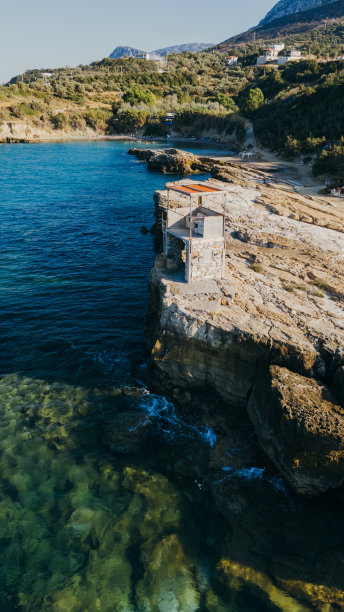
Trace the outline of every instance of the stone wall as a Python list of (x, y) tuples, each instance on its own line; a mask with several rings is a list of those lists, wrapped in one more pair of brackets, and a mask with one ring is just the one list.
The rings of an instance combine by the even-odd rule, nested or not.
[(221, 279), (223, 274), (224, 249), (225, 245), (223, 240), (213, 241), (194, 242), (192, 246), (192, 281), (207, 279)]

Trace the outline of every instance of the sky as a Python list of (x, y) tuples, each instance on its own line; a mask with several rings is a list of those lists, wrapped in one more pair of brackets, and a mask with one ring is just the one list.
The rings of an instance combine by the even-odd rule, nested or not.
[(189, 42), (218, 43), (255, 25), (274, 4), (273, 0), (200, 0), (103, 0), (0, 0), (2, 23), (0, 42), (0, 83), (6, 82), (13, 76), (32, 68), (49, 68), (87, 64), (109, 55), (116, 46), (127, 45), (148, 51), (167, 46)]

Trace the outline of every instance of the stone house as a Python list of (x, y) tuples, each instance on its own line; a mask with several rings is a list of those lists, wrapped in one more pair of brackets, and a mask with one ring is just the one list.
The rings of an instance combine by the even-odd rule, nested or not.
[[(171, 270), (182, 270), (185, 281), (189, 282), (213, 279), (221, 279), (224, 273), (225, 257), (224, 214), (204, 206), (204, 200), (209, 196), (221, 196), (225, 202), (226, 192), (205, 185), (192, 183), (187, 185), (175, 185), (167, 187), (167, 191), (175, 191), (189, 198), (189, 206), (173, 208), (168, 205), (162, 224), (163, 236), (163, 250), (167, 266)], [(217, 203), (214, 208), (218, 209), (221, 204)]]

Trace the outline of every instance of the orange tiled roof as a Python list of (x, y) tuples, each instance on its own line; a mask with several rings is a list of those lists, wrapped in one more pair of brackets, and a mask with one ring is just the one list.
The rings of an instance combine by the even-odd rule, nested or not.
[(187, 195), (198, 194), (200, 195), (208, 193), (221, 193), (221, 190), (208, 186), (200, 184), (196, 184), (189, 185), (178, 185), (167, 188)]

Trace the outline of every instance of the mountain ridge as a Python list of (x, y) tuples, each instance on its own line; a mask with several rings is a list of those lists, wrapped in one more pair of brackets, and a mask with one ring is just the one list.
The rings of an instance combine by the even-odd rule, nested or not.
[(178, 45), (171, 46), (159, 49), (151, 52), (158, 55), (164, 55), (172, 53), (181, 53), (186, 51), (189, 52), (199, 52), (214, 46), (213, 43), (199, 43), (186, 43)]
[(144, 53), (149, 53), (154, 56), (163, 56), (174, 53), (177, 54), (185, 52), (191, 52), (195, 53), (206, 49), (215, 46), (211, 43), (199, 43), (185, 43), (162, 48), (154, 50), (149, 52), (128, 46), (117, 46), (112, 52), (109, 56), (110, 59), (119, 59), (125, 57), (135, 57), (139, 54)]
[(114, 59), (119, 59), (125, 57), (135, 57), (140, 53), (144, 53), (144, 51), (128, 46), (117, 46), (109, 56), (109, 58)]
[(327, 19), (336, 20), (344, 17), (344, 0), (333, 0), (335, 1), (323, 3), (315, 8), (285, 16), (252, 28), (240, 34), (234, 36), (224, 41), (215, 47), (223, 51), (246, 43), (270, 41), (297, 34), (300, 34), (326, 25)]
[(258, 25), (263, 25), (270, 22), (274, 20), (285, 16), (294, 14), (305, 11), (330, 2), (332, 0), (279, 0), (273, 7), (265, 16), (259, 23)]

